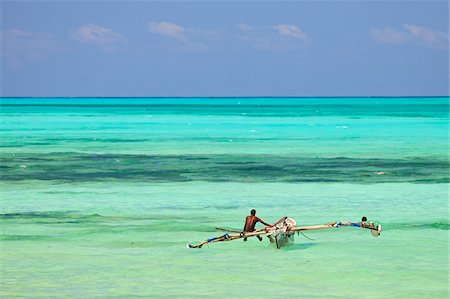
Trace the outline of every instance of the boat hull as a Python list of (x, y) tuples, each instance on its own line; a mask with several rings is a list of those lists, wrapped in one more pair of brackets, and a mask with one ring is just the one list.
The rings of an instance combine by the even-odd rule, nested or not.
[(290, 245), (294, 243), (294, 235), (296, 235), (292, 232), (289, 232), (285, 233), (280, 231), (276, 231), (272, 233), (267, 235), (267, 236), (271, 243), (272, 244), (278, 249), (282, 247)]

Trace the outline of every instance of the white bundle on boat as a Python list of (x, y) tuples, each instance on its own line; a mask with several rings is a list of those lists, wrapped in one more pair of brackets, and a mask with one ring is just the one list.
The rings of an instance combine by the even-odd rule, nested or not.
[(294, 235), (295, 233), (290, 230), (296, 226), (296, 222), (294, 219), (290, 218), (285, 218), (284, 220), (268, 230), (267, 236), (269, 239), (271, 243), (275, 244), (277, 248), (279, 248), (283, 246), (288, 245), (294, 242)]

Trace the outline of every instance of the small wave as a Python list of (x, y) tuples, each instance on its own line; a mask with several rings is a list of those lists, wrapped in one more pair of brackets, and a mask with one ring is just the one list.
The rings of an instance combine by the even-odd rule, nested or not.
[(57, 211), (51, 211), (49, 212), (28, 212), (14, 213), (10, 213), (0, 214), (0, 219), (41, 219), (45, 218), (60, 219), (72, 218), (77, 219), (86, 219), (101, 218), (102, 216), (98, 214), (90, 214), (86, 215), (78, 214), (74, 214), (73, 212)]
[(0, 235), (0, 241), (41, 241), (46, 240), (44, 241), (53, 240), (51, 241), (61, 240), (61, 238), (59, 237), (43, 235), (18, 235), (2, 234), (4, 235)]
[(383, 229), (388, 230), (397, 230), (424, 229), (433, 229), (446, 230), (450, 230), (450, 225), (448, 222), (442, 221), (436, 221), (438, 222), (424, 223), (394, 223), (388, 224), (390, 223), (383, 224)]
[[(190, 216), (163, 214), (137, 215), (126, 215), (122, 216), (106, 215), (101, 215), (96, 213), (88, 214), (75, 213), (74, 211), (47, 211), (45, 212), (30, 212), (10, 213), (0, 214), (0, 221), (15, 220), (29, 220), (37, 224), (71, 224), (95, 222), (108, 222), (115, 223), (141, 221), (171, 221), (175, 220), (180, 221), (190, 221), (194, 218)], [(213, 218), (202, 216), (202, 222), (207, 223), (211, 222)], [(223, 206), (211, 206), (219, 209), (222, 208), (227, 209)], [(175, 209), (172, 207), (166, 207), (163, 209)], [(205, 209), (202, 207), (198, 209)], [(234, 206), (229, 208), (235, 208)]]

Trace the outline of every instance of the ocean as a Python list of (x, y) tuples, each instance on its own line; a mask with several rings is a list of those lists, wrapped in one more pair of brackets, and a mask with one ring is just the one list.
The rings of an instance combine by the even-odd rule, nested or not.
[[(0, 98), (0, 297), (109, 298), (145, 297), (166, 298), (202, 297), (207, 298), (278, 298), (282, 296), (298, 298), (448, 298), (449, 248), (449, 97), (410, 98)], [(382, 235), (374, 239), (369, 231), (351, 227), (307, 232), (308, 239), (299, 234), (293, 245), (276, 250), (265, 237), (261, 243), (255, 238), (206, 245), (199, 249), (187, 249), (185, 245), (221, 235), (214, 227), (242, 229), (245, 217), (253, 207), (265, 222), (274, 222), (283, 216), (290, 216), (300, 225), (322, 224), (334, 221), (358, 221), (364, 216), (383, 227)]]

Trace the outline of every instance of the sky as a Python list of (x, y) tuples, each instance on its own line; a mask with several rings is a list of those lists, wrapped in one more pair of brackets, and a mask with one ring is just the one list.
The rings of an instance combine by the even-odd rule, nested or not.
[(447, 1), (320, 1), (62, 1), (14, 1), (0, 0), (1, 32), (1, 60), (0, 97), (24, 96), (43, 97), (113, 96), (120, 97), (275, 96), (449, 96), (449, 5)]

